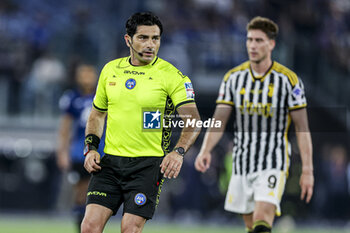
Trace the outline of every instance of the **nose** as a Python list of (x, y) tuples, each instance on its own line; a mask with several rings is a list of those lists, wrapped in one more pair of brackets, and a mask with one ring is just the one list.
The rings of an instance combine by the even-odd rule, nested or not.
[(152, 39), (148, 39), (150, 40), (147, 40), (146, 46), (148, 47), (146, 48), (152, 48), (156, 45), (155, 44)]

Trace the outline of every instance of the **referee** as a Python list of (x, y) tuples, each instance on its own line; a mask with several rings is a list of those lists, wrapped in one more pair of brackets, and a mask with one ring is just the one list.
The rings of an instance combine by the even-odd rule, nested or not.
[[(176, 110), (185, 121), (199, 120), (199, 115), (194, 99), (194, 92), (190, 79), (169, 63), (157, 57), (163, 28), (159, 18), (150, 12), (133, 14), (126, 22), (126, 33), (124, 37), (126, 44), (130, 49), (130, 56), (117, 59), (106, 64), (101, 72), (93, 105), (87, 124), (84, 155), (86, 156), (84, 166), (88, 172), (92, 173), (87, 195), (87, 203), (85, 215), (81, 228), (83, 233), (102, 233), (107, 220), (117, 212), (120, 206), (124, 204), (121, 226), (121, 232), (141, 232), (147, 219), (151, 219), (157, 206), (162, 185), (165, 178), (177, 178), (183, 162), (183, 157), (198, 136), (200, 129), (194, 127), (184, 127), (179, 140), (174, 150), (170, 152), (169, 147), (171, 133), (168, 127), (163, 127), (166, 118)], [(107, 117), (104, 155), (101, 160), (97, 150), (104, 127), (106, 115)]]
[(296, 74), (284, 66), (271, 59), (271, 53), (275, 46), (275, 41), (278, 31), (278, 26), (269, 19), (261, 17), (255, 17), (247, 24), (247, 37), (246, 44), (249, 60), (227, 72), (223, 79), (219, 92), (216, 109), (213, 118), (222, 121), (222, 129), (219, 133), (210, 130), (206, 133), (203, 144), (195, 162), (195, 166), (198, 171), (204, 172), (209, 168), (211, 161), (211, 152), (220, 139), (231, 113), (235, 122), (234, 131), (233, 168), (225, 203), (225, 209), (242, 215), (248, 232), (271, 232), (274, 216), (281, 214), (280, 207), (280, 202), (284, 189), (290, 163), (291, 148), (287, 136), (291, 120), (295, 126), (298, 145), (302, 161), (302, 173), (300, 178), (301, 196), (308, 203), (312, 197), (314, 181), (312, 155), (312, 144), (308, 124), (306, 106), (306, 101), (303, 84)]

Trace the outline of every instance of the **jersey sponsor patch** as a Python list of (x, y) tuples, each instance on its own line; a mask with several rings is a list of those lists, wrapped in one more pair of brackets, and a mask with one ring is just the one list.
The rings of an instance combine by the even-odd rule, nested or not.
[(132, 79), (128, 79), (125, 83), (126, 88), (131, 89), (133, 89), (136, 85), (136, 80), (131, 78)]
[(303, 90), (297, 85), (293, 88), (292, 93), (293, 97), (298, 100), (299, 100), (301, 99), (303, 94)]
[(186, 91), (187, 99), (194, 99), (195, 95), (192, 84), (193, 83), (187, 82), (185, 83), (184, 83)]
[(147, 200), (146, 195), (142, 193), (137, 193), (134, 198), (134, 201), (136, 205), (141, 206), (145, 204)]
[(161, 127), (161, 122), (160, 118), (161, 114), (159, 110), (155, 111), (144, 111), (143, 114), (143, 128), (146, 129), (160, 129)]

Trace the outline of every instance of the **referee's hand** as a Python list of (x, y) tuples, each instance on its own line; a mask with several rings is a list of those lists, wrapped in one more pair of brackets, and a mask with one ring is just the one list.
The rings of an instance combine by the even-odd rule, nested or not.
[(102, 169), (101, 168), (99, 165), (100, 163), (100, 155), (97, 151), (93, 150), (91, 150), (86, 156), (84, 163), (84, 167), (89, 173), (96, 172)]
[(177, 178), (181, 169), (183, 162), (183, 156), (180, 155), (176, 152), (173, 151), (171, 152), (165, 156), (160, 166), (161, 168), (161, 173), (163, 173), (165, 178), (171, 179), (172, 178)]
[(195, 161), (195, 166), (196, 170), (202, 172), (202, 173), (206, 172), (209, 168), (211, 163), (211, 153), (209, 152), (200, 152), (197, 157)]

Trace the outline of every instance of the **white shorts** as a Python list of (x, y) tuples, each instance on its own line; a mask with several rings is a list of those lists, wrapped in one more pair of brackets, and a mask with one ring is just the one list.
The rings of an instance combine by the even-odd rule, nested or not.
[(267, 170), (259, 172), (246, 175), (238, 175), (232, 174), (229, 185), (226, 197), (225, 204), (225, 210), (232, 212), (243, 214), (248, 214), (254, 212), (255, 202), (260, 201), (271, 203), (276, 206), (276, 215), (279, 216), (281, 215), (280, 203), (284, 190), (286, 181), (286, 173), (282, 171), (275, 169), (273, 170)]

